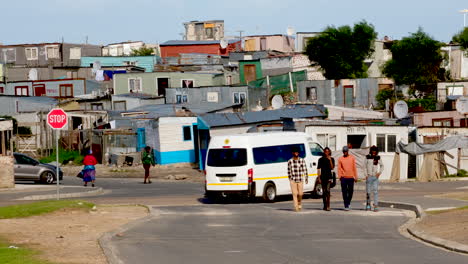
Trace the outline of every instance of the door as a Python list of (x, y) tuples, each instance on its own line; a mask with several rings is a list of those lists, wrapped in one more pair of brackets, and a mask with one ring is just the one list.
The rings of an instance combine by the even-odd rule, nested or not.
[(146, 147), (145, 129), (146, 128), (138, 128), (137, 131), (137, 151), (141, 151), (142, 149)]
[(198, 125), (193, 125), (193, 130), (192, 128), (193, 134), (193, 139), (195, 155), (195, 159), (194, 163), (199, 163), (199, 159), (200, 155), (199, 150), (200, 150), (199, 141), (198, 129)]
[(34, 95), (37, 96), (42, 96), (46, 94), (46, 91), (45, 84), (35, 84), (34, 86), (33, 84), (34, 90)]
[(159, 96), (165, 96), (166, 94), (166, 88), (169, 88), (169, 78), (157, 78), (157, 92)]
[(347, 85), (345, 86), (344, 87), (344, 106), (347, 107), (353, 107), (354, 104), (353, 99), (353, 86), (351, 85)]
[(39, 178), (39, 172), (42, 168), (40, 166), (36, 166), (40, 163), (35, 160), (24, 155), (18, 154), (14, 154), (15, 160), (14, 170), (15, 174), (15, 178), (21, 179), (25, 179), (38, 180)]
[(256, 79), (256, 65), (248, 64), (250, 65), (244, 65), (244, 75), (245, 83), (247, 83), (247, 84), (251, 81), (255, 81)]

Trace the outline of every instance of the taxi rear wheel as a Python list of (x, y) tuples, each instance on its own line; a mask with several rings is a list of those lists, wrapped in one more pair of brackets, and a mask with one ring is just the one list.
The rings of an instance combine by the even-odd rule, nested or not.
[(263, 197), (264, 201), (269, 202), (271, 202), (270, 203), (275, 201), (277, 195), (276, 192), (276, 188), (274, 184), (270, 182), (269, 182), (265, 185), (264, 190)]

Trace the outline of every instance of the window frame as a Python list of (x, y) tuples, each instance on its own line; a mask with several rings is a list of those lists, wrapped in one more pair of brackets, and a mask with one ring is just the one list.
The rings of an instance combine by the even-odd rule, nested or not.
[[(73, 84), (60, 84), (59, 87), (59, 97), (62, 98), (70, 98), (74, 97), (74, 89)], [(65, 91), (65, 95), (63, 95), (62, 91), (62, 87), (66, 89)], [(67, 95), (68, 89), (69, 87), (70, 91), (70, 95)]]
[[(437, 126), (434, 124), (437, 122), (441, 122), (441, 125), (437, 127), (453, 127), (454, 125), (454, 119), (452, 118), (436, 118), (431, 120), (432, 122), (432, 126), (436, 127)], [(450, 122), (450, 126), (447, 126), (443, 123), (446, 122), (447, 122), (448, 121)]]
[[(192, 126), (186, 125), (182, 127), (182, 138), (184, 142), (191, 141), (193, 140)], [(189, 129), (189, 133), (190, 139), (186, 139), (186, 131), (187, 127)]]
[[(195, 80), (193, 79), (181, 79), (181, 88), (186, 88), (190, 89), (191, 88), (195, 88)], [(191, 81), (192, 83), (192, 87), (184, 87), (184, 81)]]
[[(188, 95), (186, 94), (176, 94), (175, 96), (175, 100), (176, 104), (181, 104), (188, 103)], [(180, 96), (180, 101), (179, 99)], [(185, 101), (184, 99), (185, 97)]]
[[(15, 96), (29, 96), (29, 87), (27, 86), (15, 86)], [(22, 95), (24, 94), (21, 92), (21, 94), (18, 94), (18, 89), (22, 89), (20, 90), (23, 91), (25, 88), (26, 92), (26, 95)]]
[[(142, 77), (129, 77), (128, 79), (127, 77), (128, 91), (131, 92), (142, 92), (143, 90), (142, 85), (143, 87), (142, 82)], [(130, 81), (132, 80), (139, 80), (139, 90), (134, 90), (134, 89), (132, 90), (130, 86)]]
[[(232, 93), (233, 103), (236, 104), (246, 104), (247, 102), (247, 93), (245, 92), (234, 92)], [(242, 93), (244, 96), (244, 102), (240, 102), (242, 101), (241, 98), (241, 97)], [(239, 102), (236, 103), (236, 93), (238, 96)]]
[[(25, 47), (25, 54), (26, 60), (30, 61), (33, 60), (38, 60), (38, 48), (36, 47)], [(32, 52), (34, 49), (36, 53), (35, 57), (32, 56)], [(31, 53), (30, 52), (31, 57), (28, 57), (28, 51), (29, 49)]]
[[(2, 50), (3, 52), (4, 59), (5, 63), (9, 63), (16, 62), (17, 55), (16, 52), (16, 48), (6, 48)], [(14, 54), (14, 59), (10, 60), (8, 58), (8, 52), (12, 52), (13, 56)]]
[[(331, 151), (337, 151), (337, 134), (333, 133), (316, 133), (316, 137), (317, 141), (323, 148), (327, 147), (330, 148)], [(335, 144), (334, 148), (330, 147), (330, 140), (331, 136), (334, 136), (335, 140)], [(324, 146), (319, 140), (319, 136), (325, 136), (326, 142), (326, 143)]]
[[(60, 57), (60, 50), (58, 46), (51, 45), (49, 46), (45, 46), (46, 54), (46, 58), (49, 59), (59, 59)], [(49, 50), (49, 49), (53, 49), (56, 50), (56, 54), (54, 50), (54, 52), (53, 57), (50, 55)]]
[[(384, 134), (382, 133), (378, 133), (380, 134), (375, 134), (375, 144), (378, 148), (378, 142), (377, 140), (379, 135), (383, 135), (385, 136), (384, 139), (385, 139), (384, 144), (384, 148), (380, 148), (379, 146), (379, 153), (395, 153), (396, 151), (396, 147), (398, 143), (398, 135), (393, 133)], [(393, 151), (388, 151), (388, 149), (389, 139), (388, 141), (389, 136), (394, 136), (395, 138), (395, 150)]]
[[(119, 111), (127, 111), (127, 101), (123, 100), (118, 100), (120, 101), (113, 101), (112, 104), (113, 110)], [(116, 110), (116, 106), (115, 108), (116, 103), (118, 104), (122, 104), (123, 102), (124, 108), (125, 109), (120, 109)]]
[(104, 106), (103, 103), (91, 103), (90, 106), (91, 106), (91, 110), (97, 110), (95, 111), (104, 110)]
[[(81, 60), (82, 56), (82, 48), (80, 47), (71, 47), (69, 50), (69, 59), (72, 60)], [(79, 50), (79, 56), (73, 56), (73, 59), (72, 56), (72, 50)], [(75, 58), (76, 57), (78, 58)]]
[[(310, 146), (307, 146), (303, 143), (298, 143), (294, 144), (286, 144), (269, 146), (257, 147), (252, 148), (252, 153), (253, 161), (255, 165), (267, 165), (281, 163), (287, 163), (292, 157), (292, 152), (291, 150), (295, 147), (299, 147), (300, 151), (300, 155), (298, 155), (302, 158), (306, 158), (307, 156), (307, 148)], [(276, 160), (274, 161), (270, 161), (266, 162), (266, 158), (262, 156), (263, 160), (259, 160), (262, 157), (256, 156), (260, 154), (256, 151), (258, 151), (261, 149), (267, 149), (268, 151), (263, 150), (265, 151), (263, 153), (271, 153), (275, 154)], [(288, 154), (288, 158), (283, 157), (278, 153), (271, 151), (275, 148), (284, 148), (281, 150), (284, 154)]]

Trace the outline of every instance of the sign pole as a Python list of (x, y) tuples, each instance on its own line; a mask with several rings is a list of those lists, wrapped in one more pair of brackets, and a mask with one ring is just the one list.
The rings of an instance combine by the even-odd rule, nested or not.
[(59, 134), (60, 130), (56, 130), (56, 163), (56, 173), (57, 191), (57, 200), (60, 200), (60, 183), (59, 166)]

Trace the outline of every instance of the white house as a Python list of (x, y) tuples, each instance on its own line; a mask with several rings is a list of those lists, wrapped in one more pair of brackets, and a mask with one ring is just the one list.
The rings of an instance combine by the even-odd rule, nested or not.
[[(368, 148), (373, 145), (377, 146), (385, 168), (381, 179), (386, 181), (390, 179), (396, 147), (396, 144), (401, 141), (406, 144), (408, 141), (409, 127), (403, 126), (374, 125), (370, 124), (346, 123), (331, 122), (327, 124), (326, 122), (315, 122), (315, 124), (305, 125), (305, 132), (311, 135), (314, 141), (318, 142), (324, 147), (329, 147), (338, 157), (341, 152), (342, 147), (350, 144), (353, 149), (363, 149)], [(404, 182), (408, 177), (407, 170), (408, 166), (400, 166), (400, 179)], [(408, 164), (408, 155), (404, 154), (400, 154), (400, 160), (401, 164)], [(362, 178), (364, 174), (359, 168), (359, 159), (358, 161), (359, 178)], [(360, 154), (367, 154), (367, 150), (359, 152)], [(357, 157), (363, 159), (363, 155)]]

